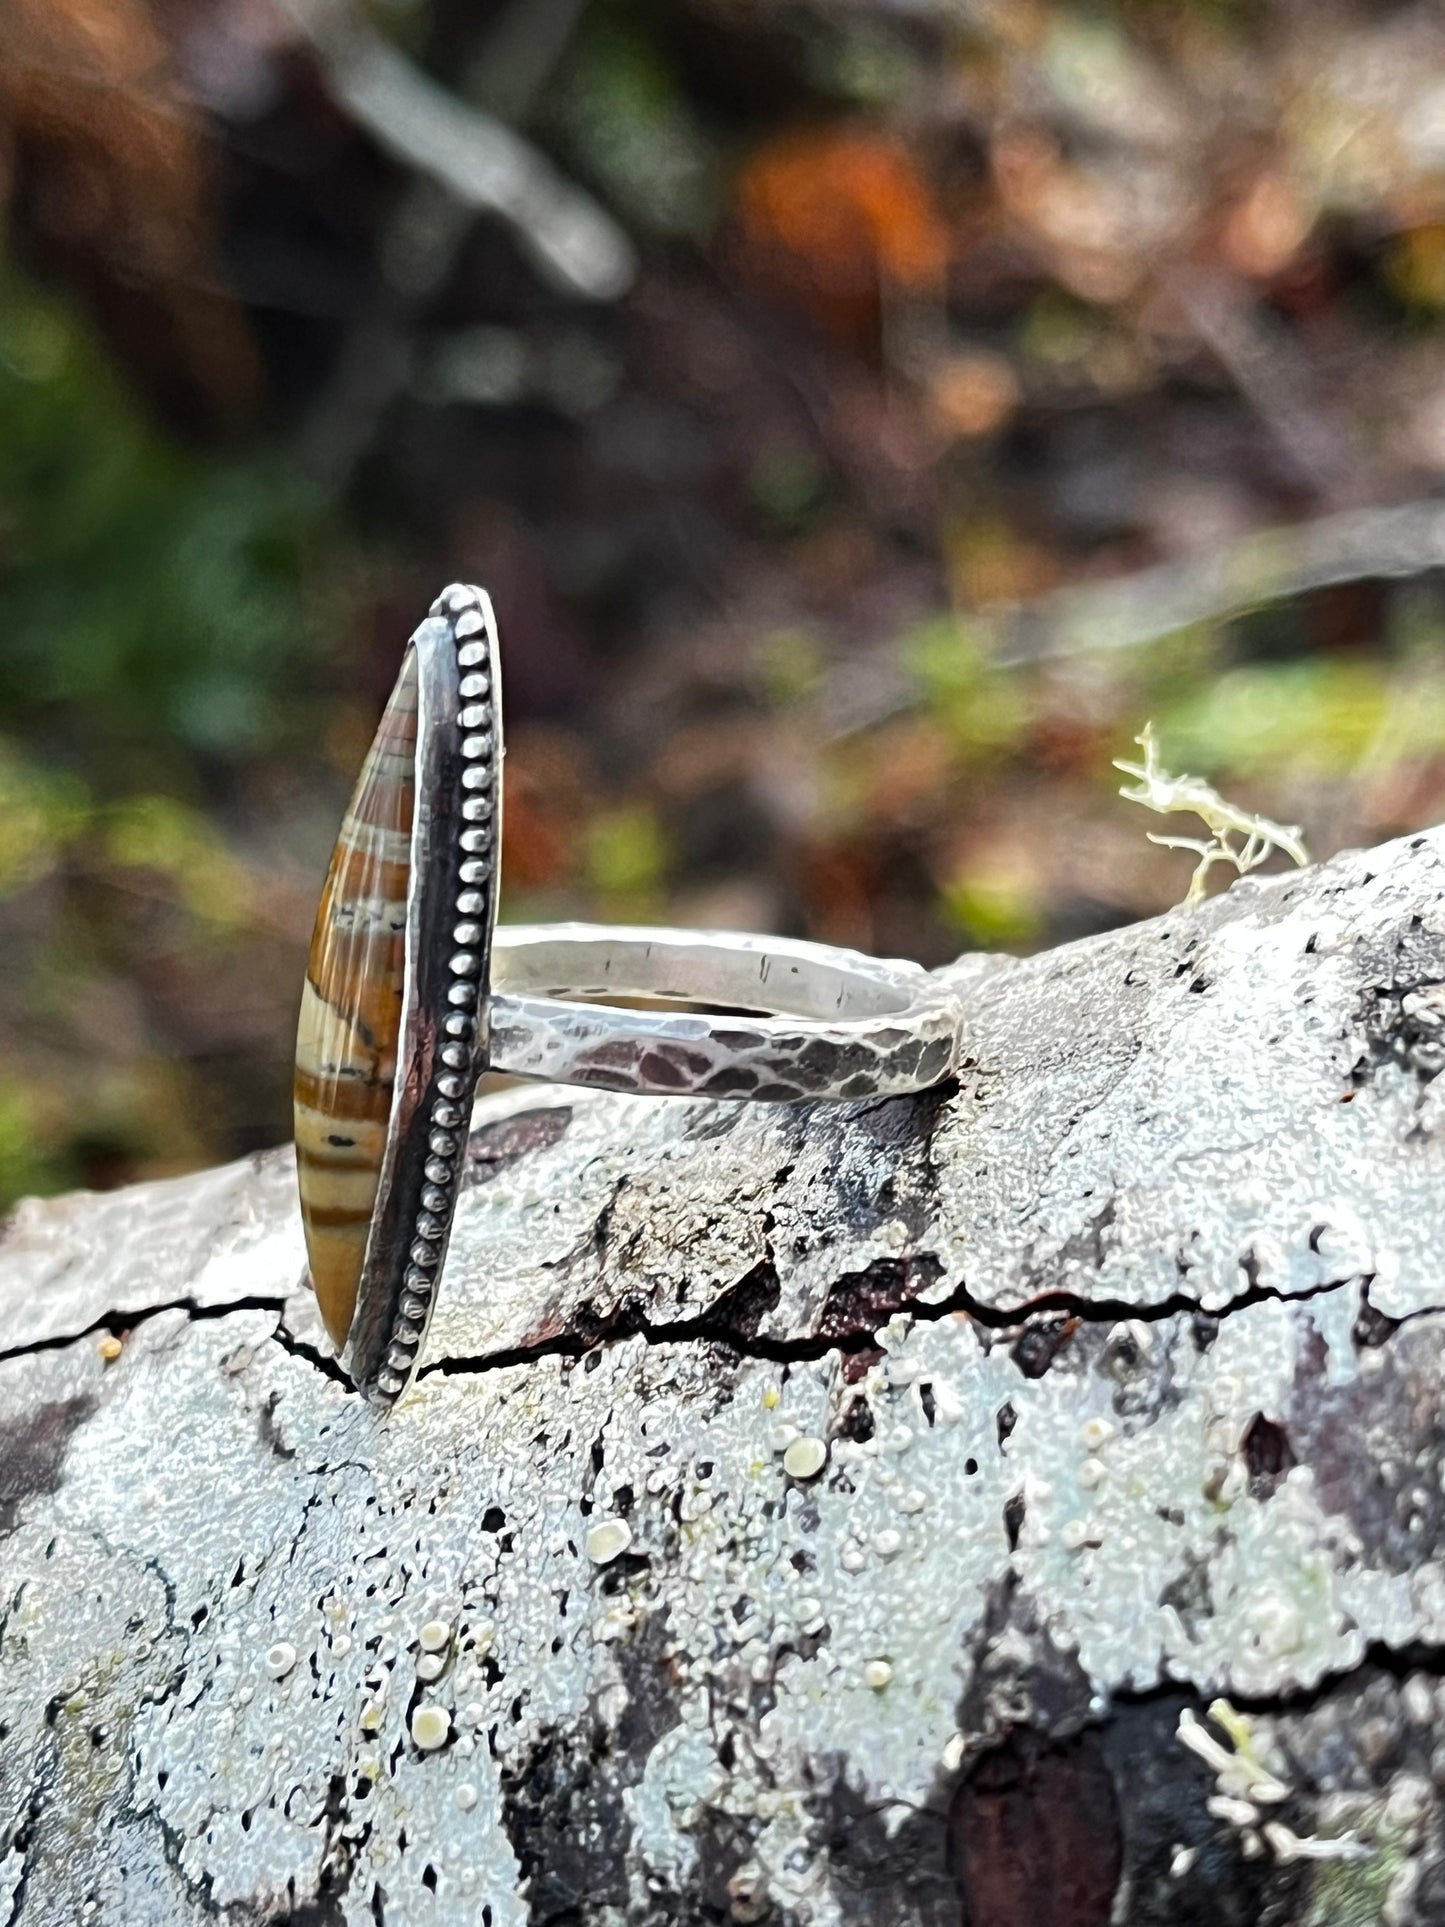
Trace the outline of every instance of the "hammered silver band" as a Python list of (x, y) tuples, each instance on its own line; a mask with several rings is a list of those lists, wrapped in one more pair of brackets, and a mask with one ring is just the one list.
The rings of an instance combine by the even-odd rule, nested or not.
[[(952, 1073), (962, 1024), (957, 996), (920, 966), (798, 940), (719, 932), (575, 924), (499, 927), (494, 936), (489, 1067), (513, 1075), (652, 1096), (702, 1096), (770, 1102), (859, 1099), (928, 1089)], [(637, 1010), (575, 999), (637, 997), (719, 1007), (734, 1014)]]

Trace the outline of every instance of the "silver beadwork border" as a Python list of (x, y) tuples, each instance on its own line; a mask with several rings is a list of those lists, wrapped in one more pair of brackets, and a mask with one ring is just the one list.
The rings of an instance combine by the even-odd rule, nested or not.
[(384, 1408), (396, 1403), (415, 1375), (443, 1268), (466, 1157), (470, 1116), (477, 1078), (487, 1062), (491, 949), (497, 909), (501, 815), (502, 724), (498, 643), (494, 611), (484, 590), (456, 583), (442, 592), (410, 640), (418, 673), (418, 721), (401, 1026), (396, 1081), (376, 1199), (342, 1363), (363, 1395)]

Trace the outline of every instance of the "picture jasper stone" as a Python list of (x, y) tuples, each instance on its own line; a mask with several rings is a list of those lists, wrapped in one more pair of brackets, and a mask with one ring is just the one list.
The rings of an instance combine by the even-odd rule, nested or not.
[(295, 1132), (303, 1223), (313, 1285), (325, 1323), (338, 1348), (345, 1341), (354, 1313), (392, 1105), (403, 1007), (407, 904), (415, 794), (418, 688), (416, 657), (409, 650), (345, 815), (319, 902), (298, 1028), (294, 1090)]

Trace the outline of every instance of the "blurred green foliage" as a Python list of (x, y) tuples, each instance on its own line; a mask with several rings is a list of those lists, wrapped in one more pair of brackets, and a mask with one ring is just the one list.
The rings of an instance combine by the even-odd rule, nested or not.
[(73, 1176), (63, 1160), (54, 1156), (47, 1143), (47, 1135), (36, 1112), (36, 1092), (28, 1082), (0, 1075), (0, 1195), (7, 1203), (23, 1196), (61, 1189)]
[(980, 949), (1018, 949), (1038, 942), (1045, 910), (1024, 879), (1000, 873), (956, 874), (944, 882), (940, 892), (944, 914), (969, 947)]
[(655, 37), (649, 37), (625, 8), (596, 8), (587, 19), (554, 90), (549, 119), (580, 172), (598, 184), (635, 223), (662, 235), (701, 235), (717, 215), (722, 186), (716, 152), (701, 130), (686, 94)]
[(1426, 687), (1387, 660), (1316, 658), (1290, 662), (1239, 664), (1183, 696), (1163, 712), (1161, 728), (1173, 746), (1175, 760), (1189, 761), (1207, 772), (1232, 769), (1242, 778), (1348, 777), (1378, 748), (1396, 759), (1445, 751), (1445, 682), (1438, 667)]
[[(317, 733), (319, 638), (338, 613), (336, 529), (325, 501), (282, 461), (252, 452), (188, 449), (166, 432), (123, 383), (76, 309), (9, 266), (0, 269), (0, 911), (8, 934), (0, 990), (0, 1200), (210, 1156), (223, 1108), (197, 1087), (183, 1060), (197, 1049), (226, 1051), (230, 1018), (206, 1019), (215, 965), (233, 971), (262, 926), (274, 879), (243, 855), (222, 813), (277, 756)], [(284, 1017), (262, 1067), (286, 1056)], [(264, 1135), (280, 1135), (285, 1115), (278, 1101)]]
[(974, 764), (978, 758), (1001, 756), (1017, 747), (1031, 718), (1029, 676), (1001, 668), (990, 662), (966, 619), (947, 616), (929, 620), (899, 639), (903, 662), (919, 680), (923, 701), (943, 725), (961, 757)]
[(666, 879), (670, 853), (664, 828), (654, 812), (642, 804), (611, 809), (600, 813), (586, 829), (587, 867), (591, 885), (616, 920), (644, 918), (657, 912)]
[(0, 739), (0, 897), (31, 885), (54, 869), (62, 851), (79, 837), (90, 819), (92, 806), (85, 784), (74, 774), (46, 769), (23, 757), (15, 746)]
[(300, 601), (308, 549), (324, 537), (325, 504), (291, 467), (260, 455), (207, 456), (183, 448), (156, 426), (123, 386), (77, 314), (59, 298), (39, 291), (12, 266), (0, 270), (0, 558), (3, 562), (5, 641), (0, 723), (25, 717), (41, 733), (56, 708), (83, 715), (87, 731), (118, 740), (141, 738), (170, 763), (176, 750), (231, 756), (266, 746), (297, 730), (287, 705), (309, 632)]

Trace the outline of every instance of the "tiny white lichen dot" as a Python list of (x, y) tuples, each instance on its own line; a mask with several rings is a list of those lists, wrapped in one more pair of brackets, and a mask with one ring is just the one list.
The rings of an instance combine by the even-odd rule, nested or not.
[(625, 1520), (613, 1518), (600, 1520), (589, 1529), (584, 1541), (587, 1558), (598, 1564), (606, 1564), (622, 1554), (631, 1544), (632, 1536), (631, 1529)]
[(436, 1750), (446, 1743), (451, 1727), (451, 1716), (446, 1708), (433, 1704), (427, 1704), (418, 1708), (411, 1718), (411, 1732), (414, 1743), (423, 1751)]
[(783, 1452), (783, 1469), (789, 1477), (802, 1481), (816, 1477), (827, 1463), (828, 1449), (824, 1440), (814, 1437), (803, 1436), (793, 1439)]

